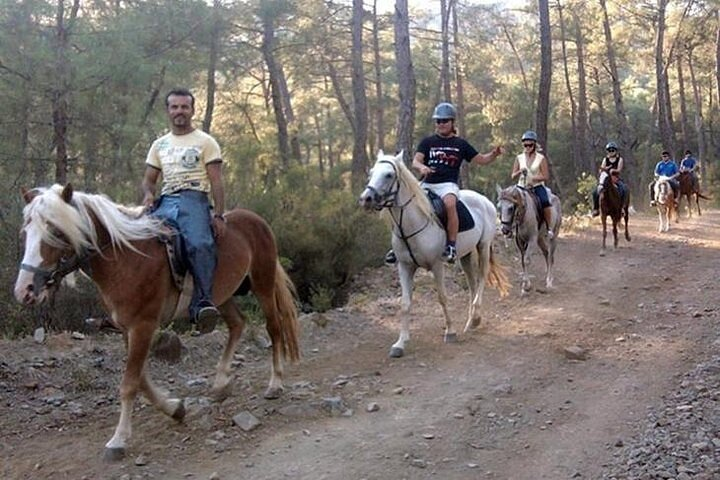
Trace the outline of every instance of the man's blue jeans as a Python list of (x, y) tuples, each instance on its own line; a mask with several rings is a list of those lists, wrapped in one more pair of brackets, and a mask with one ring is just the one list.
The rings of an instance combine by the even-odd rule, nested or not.
[(216, 247), (211, 224), (212, 219), (208, 197), (207, 193), (191, 190), (184, 190), (174, 194), (161, 196), (157, 206), (152, 215), (161, 218), (173, 227), (183, 236), (185, 249), (184, 255), (188, 262), (190, 270), (194, 280), (194, 290), (189, 309), (190, 318), (194, 319), (200, 304), (212, 301), (212, 284), (217, 260)]

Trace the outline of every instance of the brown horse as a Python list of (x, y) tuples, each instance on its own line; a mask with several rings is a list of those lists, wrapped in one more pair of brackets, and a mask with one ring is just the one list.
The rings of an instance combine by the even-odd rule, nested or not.
[(600, 190), (599, 197), (600, 215), (603, 231), (601, 254), (604, 254), (606, 248), (607, 226), (607, 217), (609, 216), (612, 222), (614, 242), (614, 248), (618, 248), (618, 224), (623, 217), (624, 223), (625, 237), (628, 242), (631, 240), (628, 228), (629, 202), (629, 192), (626, 192), (624, 200), (621, 196), (619, 190), (616, 185), (618, 178), (616, 175), (610, 175), (602, 171), (600, 178)]
[[(707, 197), (699, 191), (699, 187), (697, 183), (697, 180), (693, 181), (693, 177), (690, 172), (684, 171), (686, 172), (681, 172), (678, 178), (680, 192), (678, 201), (679, 203), (684, 196), (687, 200), (688, 210), (688, 214), (691, 219), (692, 215), (692, 198), (694, 197), (697, 209), (698, 216), (701, 216), (701, 211), (699, 203), (699, 199), (702, 198), (707, 200), (711, 200), (711, 197)], [(680, 207), (678, 205), (678, 215), (680, 211)]]
[[(28, 306), (48, 299), (50, 290), (68, 273), (80, 269), (95, 282), (116, 326), (123, 331), (127, 352), (126, 366), (120, 387), (121, 413), (114, 435), (106, 444), (105, 456), (109, 459), (123, 458), (131, 432), (131, 416), (135, 398), (140, 391), (161, 411), (179, 421), (185, 416), (184, 401), (178, 398), (170, 398), (151, 382), (145, 366), (154, 332), (163, 323), (186, 311), (188, 298), (175, 286), (165, 247), (157, 238), (168, 230), (159, 220), (149, 216), (130, 215), (128, 208), (115, 204), (104, 196), (74, 192), (71, 186), (54, 185), (50, 188), (22, 192), (26, 202), (22, 232), (25, 238), (25, 249), (14, 291), (17, 300)], [(299, 356), (297, 312), (294, 299), (294, 287), (279, 262), (275, 240), (269, 225), (259, 216), (247, 210), (237, 209), (226, 213), (226, 233), (218, 243), (218, 263), (214, 280), (213, 297), (228, 328), (228, 339), (217, 368), (213, 394), (225, 393), (231, 379), (231, 361), (246, 321), (231, 297), (244, 282), (248, 282), (266, 317), (266, 327), (272, 340), (272, 368), (266, 398), (277, 398), (282, 391), (283, 359), (297, 360)]]

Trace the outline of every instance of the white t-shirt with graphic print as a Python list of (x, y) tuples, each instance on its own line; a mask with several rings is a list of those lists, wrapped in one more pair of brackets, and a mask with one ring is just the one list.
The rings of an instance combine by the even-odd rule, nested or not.
[(208, 193), (211, 189), (206, 169), (206, 164), (222, 161), (220, 147), (214, 138), (201, 130), (196, 129), (186, 135), (176, 135), (171, 132), (154, 141), (148, 153), (146, 164), (162, 171), (163, 183), (161, 194), (171, 194), (183, 190), (195, 190)]

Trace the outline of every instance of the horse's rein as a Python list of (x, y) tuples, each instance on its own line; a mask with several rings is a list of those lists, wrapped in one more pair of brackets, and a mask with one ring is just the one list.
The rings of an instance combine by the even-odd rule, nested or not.
[[(401, 205), (397, 204), (397, 197), (400, 190), (401, 184), (399, 173), (395, 163), (387, 160), (379, 160), (378, 163), (387, 163), (392, 166), (395, 176), (394, 185), (395, 189), (391, 189), (384, 195), (377, 195), (384, 201), (377, 207), (379, 211), (384, 208), (388, 208), (390, 216), (396, 228), (393, 228), (393, 235), (402, 240), (416, 266), (421, 267), (415, 256), (409, 243), (409, 240), (419, 234), (427, 228), (431, 221), (431, 218), (428, 218), (425, 224), (421, 228), (410, 234), (406, 235), (402, 226), (405, 208), (410, 204), (415, 197), (414, 193), (406, 202)], [(399, 218), (396, 218), (392, 211), (392, 207), (400, 209)], [(367, 188), (376, 193), (379, 193), (374, 187), (368, 186)]]

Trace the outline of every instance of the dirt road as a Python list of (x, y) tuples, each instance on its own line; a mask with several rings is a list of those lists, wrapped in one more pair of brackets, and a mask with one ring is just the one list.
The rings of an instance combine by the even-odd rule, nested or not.
[[(249, 335), (238, 353), (234, 394), (218, 405), (206, 397), (225, 333), (183, 338), (187, 349), (182, 363), (174, 365), (151, 361), (151, 376), (166, 389), (187, 398), (188, 416), (180, 425), (139, 401), (135, 410), (133, 436), (126, 460), (111, 464), (102, 462), (103, 445), (110, 438), (118, 417), (117, 387), (123, 363), (122, 342), (116, 333), (75, 340), (66, 335), (53, 335), (41, 346), (30, 339), (0, 342), (0, 476), (4, 479), (136, 479), (426, 479), (598, 479), (614, 458), (613, 453), (638, 432), (649, 408), (676, 386), (678, 376), (717, 351), (717, 326), (720, 319), (718, 275), (720, 211), (707, 211), (704, 216), (672, 225), (669, 233), (658, 234), (656, 216), (631, 216), (631, 241), (601, 257), (599, 223), (574, 233), (564, 232), (559, 242), (554, 289), (519, 297), (518, 261), (499, 244), (500, 255), (514, 284), (510, 297), (500, 300), (493, 289), (485, 293), (483, 327), (451, 345), (442, 344), (441, 314), (427, 274), (418, 275), (411, 344), (402, 359), (387, 358), (398, 331), (399, 285), (394, 270), (386, 266), (358, 279), (349, 304), (341, 310), (303, 317), (303, 361), (287, 368), (286, 393), (279, 401), (261, 398), (267, 381), (269, 354)], [(448, 280), (453, 315), (463, 325), (466, 300), (461, 273), (457, 270)], [(233, 424), (232, 417), (245, 410), (261, 421), (260, 426), (248, 433)], [(532, 265), (535, 286), (542, 286), (542, 258), (536, 256)]]

